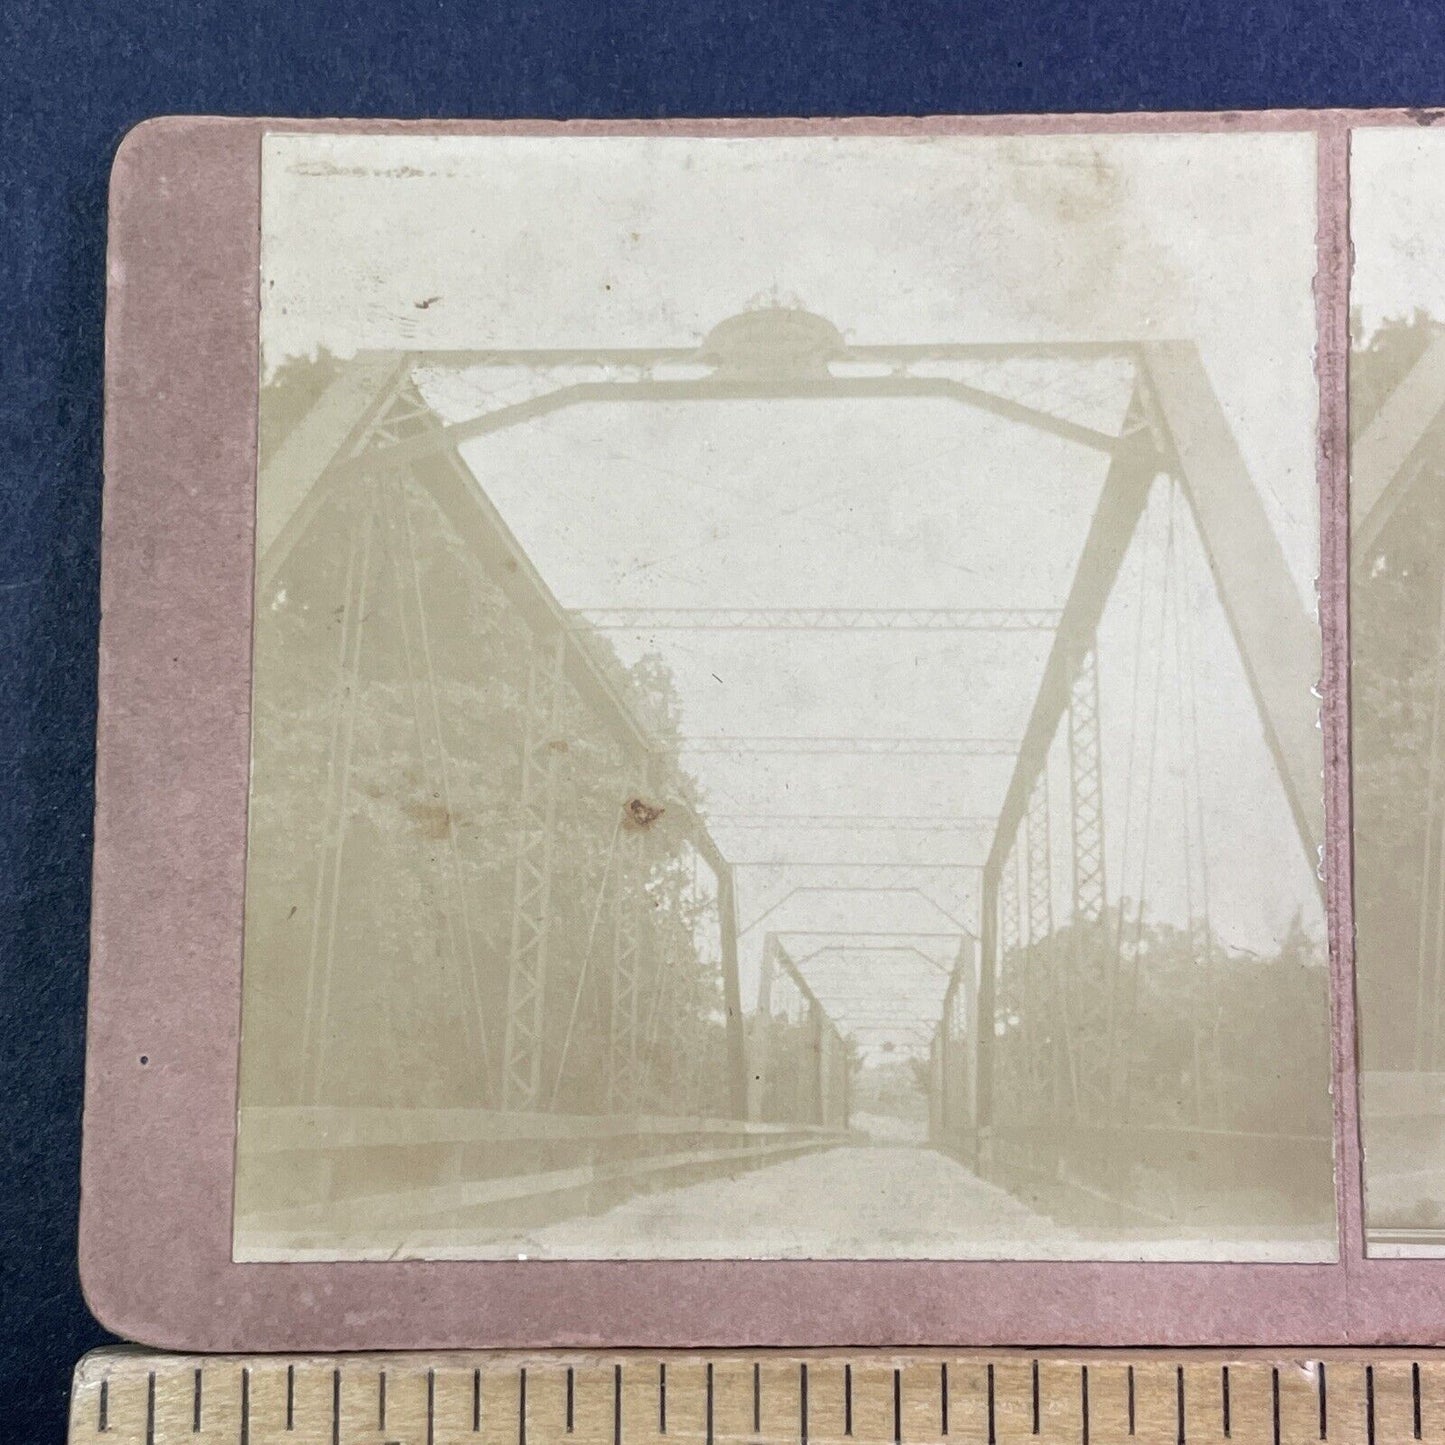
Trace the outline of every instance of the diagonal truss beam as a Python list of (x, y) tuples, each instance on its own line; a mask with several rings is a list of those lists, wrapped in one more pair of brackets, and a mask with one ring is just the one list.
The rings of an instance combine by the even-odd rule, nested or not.
[(1309, 686), (1319, 678), (1320, 629), (1301, 597), (1273, 528), (1193, 343), (1150, 343), (1142, 349), (1150, 389), (1175, 473), (1188, 500), (1263, 727), (1264, 734), (1286, 794), (1312, 875), (1318, 870), (1323, 842), (1323, 746), (1319, 729), (1319, 703)]
[(401, 354), (374, 352), (347, 365), (327, 386), (259, 468), (256, 504), (256, 585), (258, 594), (268, 594), (282, 564), (332, 491), (331, 477), (335, 468), (368, 444), (382, 417), (410, 387), (410, 369)]
[[(1394, 511), (1419, 475), (1417, 463), (1425, 444), (1445, 410), (1445, 334), (1434, 338), (1409, 372), (1385, 400), (1367, 427), (1350, 444), (1351, 551), (1362, 559), (1374, 548)], [(1434, 473), (1420, 479), (1435, 481)]]

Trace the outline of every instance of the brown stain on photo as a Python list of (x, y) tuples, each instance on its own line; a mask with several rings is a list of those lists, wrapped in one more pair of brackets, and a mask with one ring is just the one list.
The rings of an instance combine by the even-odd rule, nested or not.
[(448, 809), (439, 802), (410, 802), (402, 805), (402, 811), (425, 837), (437, 840), (445, 839), (453, 828), (453, 818)]
[(639, 797), (634, 797), (627, 802), (624, 809), (624, 820), (629, 827), (639, 831), (648, 829), (667, 811), (663, 806), (651, 804)]

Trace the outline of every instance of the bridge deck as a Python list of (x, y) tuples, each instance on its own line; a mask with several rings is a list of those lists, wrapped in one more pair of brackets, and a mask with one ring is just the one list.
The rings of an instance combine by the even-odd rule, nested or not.
[(1145, 1238), (1137, 1225), (1115, 1231), (1065, 1227), (952, 1159), (928, 1147), (903, 1145), (843, 1146), (752, 1170), (736, 1177), (636, 1196), (600, 1215), (573, 1219), (534, 1231), (515, 1241), (517, 1252), (531, 1256), (604, 1257), (622, 1252), (632, 1257), (737, 1257), (740, 1240), (756, 1241), (758, 1254), (876, 1258), (1187, 1258), (1316, 1260), (1333, 1255), (1334, 1239), (1305, 1230), (1261, 1238), (1258, 1229), (1214, 1230), (1205, 1238), (1160, 1230)]
[(596, 1214), (579, 1213), (528, 1229), (488, 1229), (471, 1219), (466, 1224), (406, 1223), (405, 1203), (399, 1199), (388, 1245), (362, 1235), (292, 1236), (248, 1251), (247, 1258), (392, 1258), (468, 1259), (527, 1258), (762, 1258), (1249, 1260), (1321, 1261), (1334, 1258), (1335, 1238), (1328, 1229), (1213, 1225), (1196, 1229), (1064, 1225), (996, 1185), (986, 1182), (953, 1158), (920, 1143), (890, 1141), (825, 1147), (731, 1175), (635, 1195)]

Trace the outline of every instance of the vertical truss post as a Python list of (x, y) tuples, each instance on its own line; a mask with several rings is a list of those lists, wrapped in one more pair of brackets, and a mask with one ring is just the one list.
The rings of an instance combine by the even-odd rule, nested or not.
[[(462, 1013), (468, 1048), (479, 1066), (483, 1103), (491, 1103), (492, 1069), (478, 962), (451, 789), (450, 768), (422, 585), (422, 577), (406, 487), (400, 473), (378, 484), (380, 507), (396, 590), (396, 602), (417, 750), (423, 777), (441, 806), (445, 829), (447, 856), (443, 874), (445, 883), (437, 898), (437, 909), (447, 947), (448, 961), (466, 995)], [(412, 414), (404, 413), (398, 421), (393, 407), (387, 421), (399, 425)]]
[(1057, 973), (1052, 958), (1054, 924), (1048, 766), (1046, 757), (1028, 794), (1025, 866), (1028, 965), (1020, 1001), (1028, 1052), (1027, 1085), (1039, 1105), (1047, 1108), (1058, 1104), (1059, 1053), (1062, 1040), (1053, 1036), (1061, 1010), (1057, 996)]
[(996, 1097), (996, 1078), (999, 1050), (996, 1036), (998, 1007), (998, 972), (1001, 966), (999, 936), (1000, 912), (1000, 880), (998, 863), (991, 858), (982, 872), (980, 894), (980, 957), (979, 990), (976, 1012), (977, 1077), (975, 1114), (980, 1162), (985, 1162), (986, 1144), (995, 1121)]
[(1074, 914), (1077, 922), (1099, 923), (1103, 917), (1106, 900), (1100, 744), (1099, 692), (1096, 646), (1091, 646), (1083, 657), (1072, 686), (1068, 716), (1068, 733), (1072, 800), (1073, 884)]
[(683, 995), (683, 964), (667, 944), (667, 936), (651, 935), (650, 961), (651, 997), (646, 1010), (640, 1078), (640, 1090), (648, 1111), (683, 1116), (697, 1112), (691, 1105), (697, 1092), (695, 1073), (696, 1053), (689, 1031), (688, 1001)]
[(791, 1123), (808, 1124), (815, 1122), (813, 1093), (816, 1082), (817, 1020), (813, 1007), (805, 1000), (801, 1005), (803, 1012), (801, 1038), (796, 1031), (790, 1039), (790, 1070), (793, 1081), (792, 1102), (789, 1117)]
[[(1047, 769), (1049, 753), (1069, 703), (1081, 659), (1094, 643), (1095, 631), (1154, 480), (1162, 469), (1162, 458), (1149, 418), (1148, 380), (1139, 377), (1084, 544), (999, 816), (984, 877), (1003, 879), (1006, 857), (1015, 850), (1039, 777)], [(1046, 994), (1028, 994), (1026, 1022), (1048, 1003)], [(984, 968), (998, 962), (997, 944), (985, 937)], [(986, 926), (994, 910), (988, 909), (984, 916)], [(986, 1023), (980, 1037), (988, 1037)]]
[(934, 1048), (931, 1060), (931, 1071), (933, 1082), (933, 1105), (931, 1121), (934, 1142), (946, 1143), (952, 1120), (950, 1101), (951, 1062), (949, 1004), (946, 999), (942, 1018), (934, 1037)]
[(814, 1000), (810, 1008), (812, 1069), (808, 1121), (822, 1126), (826, 1121), (825, 1082), (825, 1050), (827, 1034), (831, 1031), (831, 1024), (826, 1018), (820, 1005)]
[[(689, 1020), (685, 1000), (678, 996), (661, 1003), (666, 1009), (667, 1067), (668, 1094), (657, 1104), (661, 1112), (690, 1116), (704, 1112), (699, 1105), (701, 1094), (699, 1069), (705, 1062), (704, 1054), (688, 1027)], [(669, 959), (659, 964), (674, 974), (682, 967), (679, 959)], [(661, 997), (663, 979), (659, 979), (658, 988)], [(658, 1072), (654, 1066), (654, 1081)]]
[(816, 1033), (817, 1047), (816, 1070), (817, 1085), (816, 1094), (816, 1122), (821, 1126), (827, 1126), (829, 1110), (829, 1071), (831, 1063), (831, 1040), (833, 1031), (830, 1023), (820, 1017)]
[(970, 1102), (963, 1086), (966, 1078), (966, 1054), (959, 1022), (961, 985), (955, 985), (946, 1002), (941, 1039), (944, 1074), (944, 1115), (946, 1126), (957, 1130), (961, 1140), (970, 1128), (969, 1106)]
[(750, 1118), (747, 1052), (739, 973), (737, 912), (735, 880), (732, 868), (718, 857), (712, 864), (716, 878), (720, 936), (721, 966), (724, 998), (728, 1104), (731, 1117), (742, 1121)]
[(1432, 694), (1431, 737), (1426, 786), (1423, 862), (1416, 930), (1417, 1026), (1416, 1067), (1427, 1072), (1439, 1069), (1442, 1051), (1442, 1006), (1445, 1002), (1445, 992), (1442, 988), (1442, 971), (1445, 967), (1445, 839), (1445, 777), (1441, 776), (1445, 734), (1445, 591), (1443, 591), (1437, 618), (1434, 686)]
[(779, 947), (776, 935), (770, 932), (764, 937), (756, 1010), (754, 1016), (754, 1036), (750, 1074), (747, 1082), (750, 1095), (748, 1117), (757, 1121), (765, 1121), (768, 1117), (773, 1065), (773, 1037), (772, 994), (777, 965), (776, 958)]
[(1024, 943), (1020, 896), (1018, 885), (1018, 861), (1015, 850), (1010, 849), (1005, 859), (998, 891), (999, 929), (1001, 944), (1005, 954), (1018, 951)]
[(1105, 1119), (1112, 1085), (1116, 960), (1105, 934), (1106, 891), (1097, 644), (1085, 651), (1072, 683), (1067, 719), (1070, 771), (1073, 911), (1071, 987), (1066, 991), (1071, 1017), (1077, 1026), (1075, 1078), (1079, 1109), (1085, 1120)]
[(321, 1102), (325, 1090), (332, 987), (346, 836), (350, 819), (350, 785), (360, 687), (360, 670), (375, 510), (369, 505), (357, 523), (351, 546), (342, 605), (342, 623), (328, 762), (327, 801), (312, 912), (301, 1052), (304, 1069), (310, 1069), (305, 1091), (312, 1102)]
[(617, 884), (613, 896), (613, 946), (609, 1022), (608, 1111), (614, 1113), (635, 1113), (639, 1106), (640, 1063), (639, 1048), (639, 1008), (643, 962), (641, 915), (646, 899), (641, 835), (621, 840), (617, 862)]
[(1002, 986), (1002, 1008), (1006, 1023), (1008, 1045), (1004, 1081), (1006, 1085), (1005, 1109), (1008, 1120), (1015, 1124), (1029, 1120), (1040, 1111), (1039, 1087), (1033, 1068), (1034, 1037), (1037, 1030), (1030, 993), (1036, 971), (1025, 921), (1020, 881), (1027, 844), (1026, 838), (1020, 835), (1004, 856), (999, 891), (999, 929), (1002, 946), (1001, 980)]
[(503, 1065), (503, 1108), (528, 1111), (538, 1106), (542, 1063), (548, 957), (551, 923), (551, 890), (558, 803), (559, 741), (567, 634), (559, 631), (552, 640), (534, 642), (530, 668), (522, 754), (521, 790), (508, 967), (507, 1007)]
[(1031, 1063), (1035, 1028), (1029, 991), (1034, 971), (1024, 925), (1019, 883), (1020, 861), (1016, 839), (1004, 856), (999, 887), (998, 903), (1004, 1012), (1010, 1029), (1006, 1071), (1008, 1112), (1016, 1124), (1038, 1110), (1037, 1082)]
[[(1024, 930), (1019, 884), (1020, 862), (1015, 838), (1005, 852), (993, 888), (995, 904), (984, 912), (984, 923), (992, 925), (997, 965), (988, 972), (997, 976), (997, 1008), (991, 1008), (986, 1026), (981, 1026), (980, 1039), (988, 1038), (988, 1056), (998, 1061), (988, 1081), (994, 1118), (1016, 1125), (1037, 1108), (1037, 1086), (1031, 1071), (1031, 1052), (1034, 1026), (1030, 1014), (1029, 988), (1033, 971)], [(997, 1012), (1002, 1012), (1007, 1031), (1002, 1051), (992, 1042)]]
[(976, 1082), (969, 1069), (968, 1027), (966, 985), (969, 944), (965, 943), (961, 949), (954, 983), (948, 996), (943, 1023), (943, 1036), (945, 1072), (946, 1121), (955, 1132), (960, 1147), (973, 1138), (976, 1124)]

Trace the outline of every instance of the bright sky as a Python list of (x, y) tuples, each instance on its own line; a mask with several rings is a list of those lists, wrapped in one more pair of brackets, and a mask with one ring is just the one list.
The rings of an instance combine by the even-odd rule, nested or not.
[(267, 365), (317, 349), (692, 345), (721, 320), (770, 298), (792, 300), (831, 320), (853, 344), (1176, 337), (1196, 340), (1306, 596), (1317, 572), (1318, 530), (1314, 482), (1314, 138), (1304, 133), (1175, 136), (846, 138), (267, 136), (263, 152), (263, 347)]
[(1351, 300), (1359, 308), (1366, 337), (1386, 320), (1410, 317), (1418, 309), (1445, 321), (1445, 187), (1439, 182), (1445, 167), (1445, 134), (1423, 127), (1381, 127), (1353, 131), (1351, 138), (1351, 229), (1355, 252)]
[[(1313, 138), (1302, 134), (1067, 138), (791, 139), (268, 137), (263, 164), (263, 348), (267, 366), (317, 350), (693, 346), (720, 320), (768, 301), (799, 304), (826, 317), (854, 344), (1180, 338), (1195, 340), (1308, 606), (1317, 569), (1313, 278), (1315, 234)], [(581, 406), (466, 444), (464, 457), (566, 606), (1061, 606), (1103, 475), (1099, 455), (946, 401)], [(624, 658), (657, 646), (674, 670), (687, 734), (1018, 738), (1027, 718), (1049, 637), (1043, 633), (615, 634)], [(1178, 532), (1206, 711), (1200, 759), (1218, 931), (1234, 944), (1268, 953), (1297, 908), (1317, 927), (1318, 897), (1288, 818), (1204, 563), (1185, 521)], [(1012, 758), (755, 756), (723, 751), (688, 758), (716, 813), (995, 815), (1012, 769)], [(957, 949), (939, 912), (977, 921), (972, 873), (740, 869), (742, 922), (773, 912), (745, 936), (745, 989), (754, 986), (764, 926), (789, 930), (796, 953), (824, 942), (809, 930), (916, 931), (919, 951), (946, 961)], [(1130, 721), (1138, 568), (1159, 565), (1168, 518), (1156, 506), (1111, 605), (1103, 678), (1110, 874), (1136, 893), (1123, 799), (1143, 744)], [(733, 829), (720, 820), (713, 830), (732, 858), (983, 860), (988, 830), (911, 838)], [(922, 989), (917, 955), (867, 960), (873, 983)], [(1157, 755), (1161, 792), (1183, 788), (1187, 749), (1167, 737)], [(1184, 909), (1180, 878), (1144, 880), (1160, 916)], [(1301, 686), (1313, 681), (1318, 660), (1302, 659)], [(871, 892), (837, 891), (866, 877)]]

